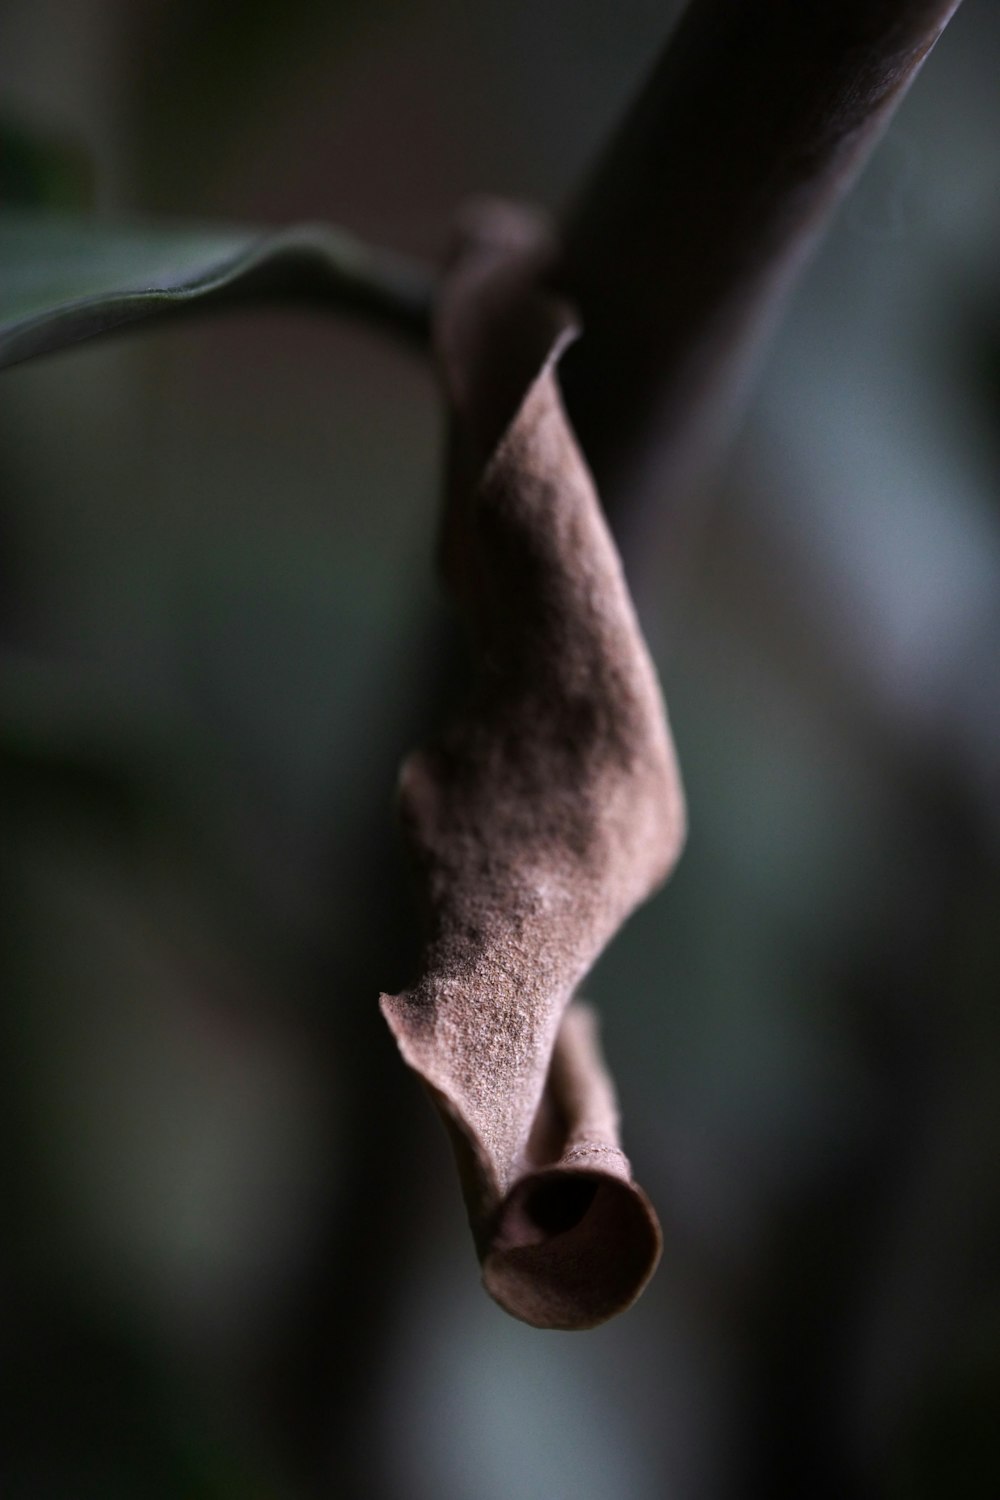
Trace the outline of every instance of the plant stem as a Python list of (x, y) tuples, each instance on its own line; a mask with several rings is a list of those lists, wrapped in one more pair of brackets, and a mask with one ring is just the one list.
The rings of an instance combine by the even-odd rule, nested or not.
[(652, 498), (672, 504), (698, 480), (734, 415), (761, 343), (796, 276), (960, 0), (820, 0), (693, 0), (648, 82), (569, 216), (557, 282), (581, 306), (587, 335), (567, 358), (563, 374), (568, 406), (603, 494), (612, 511), (643, 511)]

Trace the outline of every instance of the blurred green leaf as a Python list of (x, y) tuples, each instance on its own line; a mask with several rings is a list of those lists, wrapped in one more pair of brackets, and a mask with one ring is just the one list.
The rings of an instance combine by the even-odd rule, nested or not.
[(0, 116), (0, 203), (6, 208), (44, 208), (69, 212), (84, 212), (92, 206), (94, 198), (95, 176), (93, 165), (86, 151), (77, 144), (50, 134), (41, 134), (5, 116)]
[(390, 253), (368, 247), (342, 230), (314, 224), (269, 231), (221, 226), (129, 225), (48, 215), (0, 214), (0, 366), (14, 364), (151, 318), (260, 302), (314, 302), (375, 319), (418, 339), (425, 335), (430, 297), (430, 278), (422, 268)]

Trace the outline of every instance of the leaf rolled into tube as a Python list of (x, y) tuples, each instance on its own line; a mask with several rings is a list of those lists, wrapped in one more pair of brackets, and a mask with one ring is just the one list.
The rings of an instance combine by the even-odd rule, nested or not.
[(412, 989), (381, 1003), (403, 1057), (424, 1081), (450, 1130), (487, 1289), (512, 1314), (542, 1327), (589, 1328), (630, 1305), (649, 1278), (659, 1253), (659, 1226), (619, 1147), (614, 1093), (602, 1065), (589, 1012), (569, 1002), (620, 923), (670, 874), (684, 839), (684, 801), (662, 697), (597, 495), (562, 406), (556, 372), (558, 356), (576, 334), (572, 311), (540, 288), (540, 272), (551, 251), (535, 218), (506, 205), (485, 202), (467, 210), (437, 310), (435, 341), (451, 417), (450, 461), (442, 539), (443, 570), (470, 632), (474, 679), (466, 701), (438, 739), (406, 760), (400, 779), (401, 812), (427, 900), (428, 934), (421, 975)]

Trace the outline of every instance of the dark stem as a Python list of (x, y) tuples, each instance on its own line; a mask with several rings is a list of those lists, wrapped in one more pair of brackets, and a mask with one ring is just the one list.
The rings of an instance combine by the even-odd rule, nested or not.
[(606, 152), (567, 221), (564, 256), (555, 279), (581, 306), (587, 335), (567, 358), (563, 379), (569, 408), (602, 492), (616, 519), (627, 504), (630, 526), (651, 500), (673, 504), (700, 478), (732, 419), (756, 350), (803, 263), (960, 0), (693, 0), (637, 102)]

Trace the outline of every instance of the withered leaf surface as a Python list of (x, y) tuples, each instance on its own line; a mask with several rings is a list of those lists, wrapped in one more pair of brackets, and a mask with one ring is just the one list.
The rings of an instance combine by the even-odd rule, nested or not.
[(592, 1013), (570, 1000), (601, 950), (631, 911), (667, 877), (683, 842), (683, 796), (659, 687), (596, 494), (561, 402), (555, 365), (575, 333), (572, 312), (539, 286), (549, 247), (535, 218), (506, 204), (478, 203), (466, 212), (436, 314), (436, 346), (451, 416), (450, 468), (442, 540), (444, 572), (472, 638), (473, 684), (466, 703), (436, 742), (411, 755), (400, 774), (401, 811), (427, 899), (428, 935), (421, 977), (405, 994), (382, 997), (382, 1008), (404, 1058), (426, 1084), (451, 1133), (487, 1289), (509, 1312), (539, 1327), (589, 1328), (627, 1307), (640, 1292), (659, 1258), (660, 1227), (619, 1146), (615, 1096), (601, 1060)]

